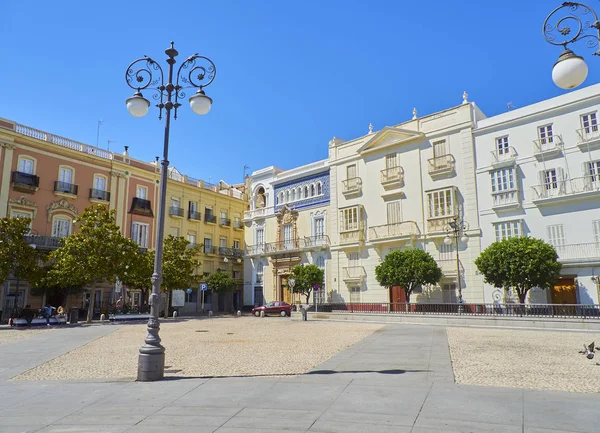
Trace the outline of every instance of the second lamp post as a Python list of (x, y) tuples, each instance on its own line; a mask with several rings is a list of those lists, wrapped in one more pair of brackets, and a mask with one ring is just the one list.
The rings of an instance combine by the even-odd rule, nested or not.
[(203, 88), (211, 84), (215, 77), (216, 68), (213, 62), (208, 58), (195, 54), (187, 58), (174, 74), (175, 57), (179, 54), (172, 41), (170, 46), (166, 51), (168, 68), (167, 83), (161, 65), (147, 56), (137, 59), (128, 66), (125, 76), (127, 84), (135, 91), (134, 95), (126, 100), (127, 109), (134, 117), (142, 117), (147, 114), (150, 102), (142, 96), (142, 90), (149, 90), (159, 109), (159, 119), (165, 114), (164, 143), (160, 185), (159, 213), (156, 234), (155, 262), (152, 278), (152, 291), (149, 301), (151, 308), (151, 316), (148, 322), (145, 343), (139, 350), (137, 381), (154, 381), (164, 379), (165, 348), (160, 344), (159, 329), (159, 315), (162, 274), (162, 257), (168, 171), (168, 153), (171, 113), (173, 111), (173, 118), (177, 119), (177, 111), (180, 106), (179, 100), (186, 97), (184, 89), (197, 87), (197, 91), (189, 100), (190, 107), (198, 115), (208, 114), (213, 100), (205, 95)]
[[(461, 273), (459, 251), (459, 241), (465, 243), (469, 240), (465, 233), (468, 228), (467, 224), (463, 221), (455, 217), (449, 224), (446, 238), (444, 239), (444, 243), (449, 246), (455, 242), (456, 256), (457, 287), (458, 289), (458, 303), (463, 304)], [(455, 240), (453, 242), (452, 236)]]

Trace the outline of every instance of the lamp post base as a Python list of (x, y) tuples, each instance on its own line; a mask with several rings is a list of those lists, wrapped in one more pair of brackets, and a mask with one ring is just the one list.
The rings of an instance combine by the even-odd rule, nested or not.
[(137, 381), (145, 382), (162, 380), (164, 377), (165, 351), (161, 353), (139, 353), (138, 366)]

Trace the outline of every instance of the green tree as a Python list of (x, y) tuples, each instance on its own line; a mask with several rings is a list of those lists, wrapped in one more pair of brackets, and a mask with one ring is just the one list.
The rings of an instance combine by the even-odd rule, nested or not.
[(558, 261), (558, 256), (554, 248), (542, 240), (529, 237), (516, 237), (493, 243), (483, 251), (475, 261), (475, 265), (484, 277), (485, 281), (497, 288), (503, 288), (506, 292), (507, 288), (513, 288), (517, 293), (520, 303), (523, 304), (530, 289), (534, 287), (545, 288), (551, 287), (558, 278), (562, 266)]
[(0, 282), (5, 281), (11, 273), (18, 279), (34, 279), (34, 275), (39, 271), (39, 253), (31, 247), (25, 241), (25, 235), (29, 233), (29, 227), (30, 219), (17, 217), (15, 218), (0, 218)]
[(393, 251), (387, 254), (383, 262), (375, 268), (376, 278), (380, 285), (389, 289), (394, 286), (400, 286), (405, 290), (407, 304), (409, 303), (411, 294), (416, 287), (426, 284), (434, 284), (438, 283), (442, 276), (442, 272), (437, 263), (429, 253), (419, 249), (407, 249)]
[(195, 274), (195, 270), (200, 266), (200, 262), (195, 258), (199, 252), (199, 246), (190, 247), (190, 243), (182, 237), (176, 237), (169, 235), (164, 241), (163, 248), (161, 289), (167, 293), (167, 306), (165, 309), (165, 317), (168, 317), (168, 307), (170, 303), (170, 292), (174, 290), (184, 290), (198, 282), (198, 278)]
[(206, 279), (206, 283), (208, 288), (214, 293), (229, 293), (235, 291), (236, 287), (235, 280), (227, 273), (219, 269), (218, 271), (210, 274)]
[(141, 251), (138, 250), (132, 261), (131, 266), (125, 271), (121, 281), (123, 284), (130, 288), (141, 290), (142, 294), (140, 307), (146, 305), (148, 294), (152, 287), (151, 277), (152, 277), (154, 266), (155, 255), (154, 251), (149, 250)]
[(293, 268), (287, 282), (289, 283), (289, 278), (293, 278), (295, 281), (293, 288), (293, 293), (300, 293), (306, 296), (306, 303), (308, 304), (314, 286), (318, 285), (322, 290), (324, 282), (324, 270), (313, 264), (307, 265), (298, 265)]
[(63, 240), (61, 247), (51, 253), (50, 258), (54, 264), (48, 273), (48, 281), (51, 285), (63, 287), (81, 287), (90, 286), (91, 291), (90, 302), (88, 306), (87, 321), (91, 322), (94, 306), (94, 293), (96, 285), (105, 281), (114, 283), (117, 277), (122, 280), (127, 270), (133, 265), (139, 246), (131, 240), (124, 237), (115, 222), (116, 210), (109, 210), (103, 205), (94, 205), (87, 208), (74, 222), (78, 227), (78, 231), (73, 233)]

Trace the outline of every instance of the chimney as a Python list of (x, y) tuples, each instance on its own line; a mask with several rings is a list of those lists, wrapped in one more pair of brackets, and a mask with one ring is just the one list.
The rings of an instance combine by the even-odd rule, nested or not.
[(129, 156), (128, 152), (129, 146), (124, 146), (124, 150), (125, 149), (123, 153), (123, 156), (127, 157)]

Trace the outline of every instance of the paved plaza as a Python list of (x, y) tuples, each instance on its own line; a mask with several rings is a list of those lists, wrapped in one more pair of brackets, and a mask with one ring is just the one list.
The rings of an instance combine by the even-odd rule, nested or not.
[(303, 375), (267, 377), (191, 378), (179, 377), (155, 383), (138, 383), (126, 380), (50, 381), (8, 380), (40, 364), (115, 331), (115, 326), (94, 325), (60, 329), (0, 345), (0, 433), (29, 432), (155, 432), (184, 431), (229, 433), (290, 431), (295, 432), (399, 432), (425, 433), (442, 432), (507, 433), (520, 432), (537, 433), (600, 432), (600, 395), (462, 385), (455, 385), (445, 327), (387, 325)]

